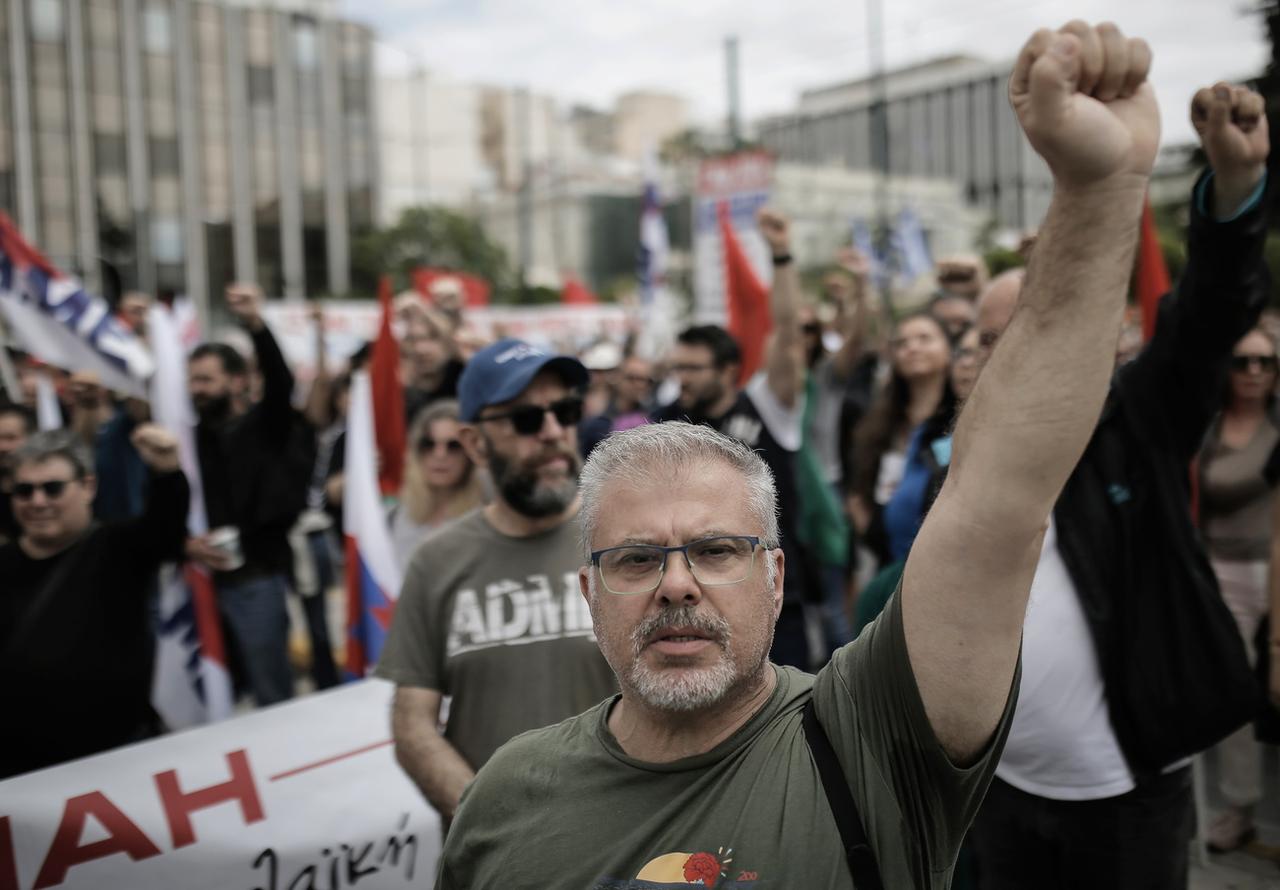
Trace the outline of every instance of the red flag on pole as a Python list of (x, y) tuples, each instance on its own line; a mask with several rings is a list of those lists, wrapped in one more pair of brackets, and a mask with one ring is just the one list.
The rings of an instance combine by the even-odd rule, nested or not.
[(399, 351), (392, 329), (392, 304), (390, 279), (384, 275), (379, 282), (379, 298), (382, 310), (380, 328), (372, 350), (370, 373), (373, 397), (375, 436), (380, 465), (379, 472), (379, 486), (383, 495), (393, 494), (399, 491), (403, 477), (404, 452), (406, 438), (404, 396), (399, 374)]
[(768, 290), (759, 280), (733, 230), (727, 203), (722, 201), (717, 207), (723, 248), (729, 331), (739, 343), (743, 359), (740, 381), (744, 385), (763, 363), (767, 336), (772, 328), (772, 322)]
[(1162, 297), (1171, 290), (1170, 279), (1158, 239), (1151, 206), (1149, 200), (1144, 202), (1139, 245), (1136, 278), (1136, 291), (1142, 318), (1144, 340), (1150, 340), (1154, 333), (1159, 302)]

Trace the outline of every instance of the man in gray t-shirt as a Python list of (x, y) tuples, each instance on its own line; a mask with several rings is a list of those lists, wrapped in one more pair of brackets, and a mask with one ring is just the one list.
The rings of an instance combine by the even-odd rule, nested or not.
[[(500, 745), (518, 733), (563, 720), (606, 698), (617, 689), (612, 674), (595, 643), (589, 612), (577, 592), (579, 511), (576, 429), (583, 405), (575, 390), (587, 382), (587, 372), (575, 358), (552, 356), (518, 340), (502, 340), (475, 355), (458, 381), (462, 439), (472, 459), (492, 473), (495, 491), (494, 502), (446, 527), (423, 543), (410, 561), (392, 625), (376, 673), (397, 683), (392, 722), (397, 760), (448, 824), (464, 787)], [(452, 697), (446, 730), (437, 730), (444, 695)]]

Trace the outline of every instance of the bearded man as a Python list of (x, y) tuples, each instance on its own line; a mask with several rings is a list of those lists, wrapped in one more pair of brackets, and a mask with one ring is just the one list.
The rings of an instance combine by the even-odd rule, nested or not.
[[(463, 442), (473, 462), (488, 469), (493, 482), (493, 501), (427, 538), (411, 559), (376, 674), (398, 684), (391, 718), (397, 760), (448, 825), (463, 789), (499, 746), (524, 731), (556, 723), (614, 694), (614, 676), (596, 645), (590, 613), (578, 590), (580, 534), (576, 427), (583, 413), (579, 390), (588, 380), (587, 370), (574, 358), (549, 354), (519, 340), (504, 339), (474, 355), (458, 382)], [(442, 697), (452, 696), (444, 734), (438, 731)]]

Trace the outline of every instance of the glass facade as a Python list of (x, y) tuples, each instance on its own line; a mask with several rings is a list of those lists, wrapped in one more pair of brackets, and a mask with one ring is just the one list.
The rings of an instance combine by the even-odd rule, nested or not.
[[(352, 232), (374, 225), (375, 171), (372, 110), (372, 34), (361, 25), (335, 23), (336, 42), (325, 39), (329, 23), (298, 13), (196, 0), (180, 20), (173, 0), (135, 0), (136, 16), (126, 23), (122, 0), (0, 0), (0, 210), (18, 216), (17, 147), (30, 145), (38, 231), (26, 233), (57, 264), (73, 270), (78, 252), (75, 135), (86, 137), (92, 166), (81, 179), (94, 191), (83, 200), (96, 211), (97, 251), (109, 276), (126, 289), (151, 280), (157, 288), (217, 295), (235, 275), (237, 208), (253, 229), (251, 267), (268, 294), (281, 294), (285, 280), (303, 281), (309, 295), (330, 291), (329, 249), (334, 237), (350, 242)], [(18, 133), (13, 111), (12, 62), (14, 40), (24, 40), (31, 113), (30, 133)], [(69, 75), (73, 50), (83, 44), (88, 133), (74, 131)], [(284, 269), (282, 204), (300, 209), (299, 230), (288, 233), (303, 244), (301, 268)], [(348, 211), (348, 231), (329, 233), (325, 195), (339, 194)], [(190, 232), (201, 231), (208, 274), (189, 280)], [(184, 115), (179, 104), (180, 64), (190, 60), (195, 114)], [(235, 138), (245, 145), (247, 194), (236, 195)], [(140, 107), (131, 106), (126, 74), (134, 64), (141, 75)], [(346, 184), (337, 187), (327, 180), (326, 157), (340, 157)], [(9, 27), (12, 3), (22, 3), (27, 33), (12, 34)], [(231, 16), (243, 23), (243, 41), (233, 46), (227, 30)], [(340, 86), (331, 108), (322, 85), (326, 72)], [(199, 170), (184, 171), (184, 145), (192, 145)], [(194, 202), (183, 199), (185, 174), (194, 175)], [(78, 25), (67, 4), (80, 3), (82, 34), (67, 33)], [(337, 132), (341, 144), (326, 146), (326, 134)], [(293, 156), (282, 158), (282, 135)]]

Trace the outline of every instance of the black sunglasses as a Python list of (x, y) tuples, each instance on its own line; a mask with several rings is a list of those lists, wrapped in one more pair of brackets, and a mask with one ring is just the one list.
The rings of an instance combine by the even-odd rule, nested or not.
[(432, 452), (436, 450), (437, 445), (443, 445), (448, 454), (460, 454), (463, 450), (462, 444), (459, 440), (455, 439), (442, 440), (438, 441), (430, 437), (421, 437), (416, 444), (416, 448), (419, 453), (423, 453)]
[(44, 493), (46, 498), (50, 500), (60, 498), (70, 483), (76, 480), (51, 480), (39, 483), (22, 482), (14, 484), (12, 494), (15, 499), (22, 500), (30, 500), (34, 495), (37, 489)]
[(523, 405), (503, 413), (477, 418), (478, 423), (509, 419), (516, 433), (522, 435), (537, 435), (542, 429), (545, 422), (545, 415), (549, 412), (553, 414), (558, 424), (563, 427), (573, 426), (580, 422), (583, 412), (583, 400), (579, 397), (571, 396), (556, 401), (547, 406), (531, 405)]
[(1252, 364), (1256, 363), (1261, 371), (1268, 372), (1275, 372), (1280, 366), (1280, 362), (1275, 355), (1268, 356), (1248, 355), (1234, 355), (1231, 359), (1231, 368), (1236, 371), (1248, 371)]

